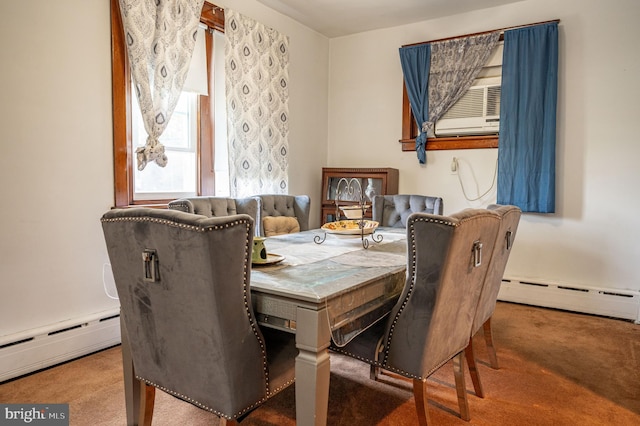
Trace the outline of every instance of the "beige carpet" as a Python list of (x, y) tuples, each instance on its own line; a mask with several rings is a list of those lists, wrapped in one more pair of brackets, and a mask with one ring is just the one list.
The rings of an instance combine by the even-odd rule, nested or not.
[[(484, 399), (477, 398), (467, 375), (471, 422), (459, 419), (451, 365), (446, 365), (429, 380), (430, 414), (435, 425), (640, 425), (640, 326), (625, 321), (506, 303), (499, 303), (493, 320), (500, 370), (492, 370), (487, 366), (485, 349), (482, 339), (475, 338), (481, 363), (479, 368), (486, 395)], [(125, 425), (119, 346), (24, 377), (0, 384), (0, 403), (70, 403), (70, 425)], [(368, 366), (332, 353), (330, 397), (328, 424), (351, 426), (390, 425), (396, 426), (417, 424), (413, 398), (408, 382), (385, 377), (385, 384), (368, 380)], [(158, 391), (153, 425), (177, 425), (192, 426), (217, 424), (217, 417)], [(246, 418), (241, 425), (268, 426), (295, 425), (294, 388), (290, 387)]]

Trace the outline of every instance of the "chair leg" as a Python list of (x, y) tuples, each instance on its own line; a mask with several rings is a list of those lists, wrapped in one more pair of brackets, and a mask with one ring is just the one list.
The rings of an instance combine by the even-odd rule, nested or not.
[(426, 380), (413, 379), (413, 391), (416, 407), (417, 414), (419, 422), (419, 426), (427, 426), (430, 422), (429, 417), (429, 413), (427, 409)]
[[(370, 365), (370, 379), (376, 381), (377, 381), (379, 377), (382, 373), (382, 369), (379, 367), (372, 365)], [(374, 357), (375, 361), (377, 362), (384, 349), (383, 344), (383, 337), (380, 337), (377, 343), (376, 347), (376, 351)]]
[(142, 426), (151, 426), (152, 422), (153, 413), (155, 398), (155, 392), (156, 388), (141, 381), (140, 396), (140, 414), (139, 424)]
[(373, 365), (370, 365), (370, 379), (376, 381), (377, 381), (380, 373), (380, 367), (377, 367)]
[(460, 416), (463, 420), (468, 421), (470, 420), (470, 416), (469, 411), (464, 374), (464, 358), (461, 350), (453, 359), (454, 375), (455, 379), (458, 401), (460, 412)]
[(493, 342), (491, 326), (491, 317), (489, 317), (483, 325), (483, 330), (486, 344), (489, 358), (490, 364), (493, 369), (499, 369), (495, 347)]
[(469, 339), (469, 343), (465, 349), (465, 355), (468, 365), (470, 374), (476, 395), (479, 397), (484, 398), (484, 394), (482, 386), (479, 375), (479, 371), (476, 364), (474, 348), (473, 343), (473, 339)]

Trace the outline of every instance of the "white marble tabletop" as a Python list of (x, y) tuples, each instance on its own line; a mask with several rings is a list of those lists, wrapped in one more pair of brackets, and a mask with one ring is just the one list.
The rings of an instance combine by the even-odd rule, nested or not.
[(263, 292), (285, 296), (293, 294), (298, 298), (314, 302), (321, 302), (336, 296), (349, 289), (356, 283), (367, 282), (368, 277), (377, 277), (385, 273), (391, 274), (406, 269), (406, 230), (394, 228), (379, 228), (375, 234), (382, 237), (382, 242), (376, 243), (369, 239), (369, 248), (364, 250), (360, 235), (343, 235), (327, 233), (325, 241), (319, 245), (313, 241), (315, 236), (324, 237), (324, 230), (314, 230), (267, 238), (264, 244), (268, 252), (284, 256), (284, 261), (273, 265), (254, 266), (251, 275), (251, 288)]

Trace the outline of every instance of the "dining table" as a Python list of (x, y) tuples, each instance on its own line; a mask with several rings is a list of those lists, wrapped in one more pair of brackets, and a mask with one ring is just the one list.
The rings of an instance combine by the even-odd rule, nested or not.
[[(406, 229), (378, 227), (368, 234), (328, 232), (322, 228), (265, 238), (264, 244), (269, 256), (262, 264), (253, 264), (250, 277), (251, 298), (255, 316), (261, 327), (271, 327), (295, 334), (298, 353), (295, 360), (295, 386), (296, 424), (323, 426), (327, 423), (330, 371), (329, 345), (343, 346), (360, 333), (387, 315), (397, 300), (405, 284), (407, 263)], [(134, 379), (133, 364), (125, 331), (122, 325), (122, 348), (127, 424), (136, 424), (141, 402), (135, 395), (140, 395), (140, 383)]]
[(260, 325), (295, 333), (298, 352), (295, 362), (296, 425), (326, 425), (327, 419), (330, 373), (329, 345), (343, 346), (361, 332), (386, 316), (396, 302), (405, 284), (407, 263), (407, 248), (406, 229), (377, 227), (371, 234), (330, 232), (320, 229), (266, 238), (264, 243), (269, 255), (266, 263), (253, 265), (251, 275), (251, 294), (254, 311)]

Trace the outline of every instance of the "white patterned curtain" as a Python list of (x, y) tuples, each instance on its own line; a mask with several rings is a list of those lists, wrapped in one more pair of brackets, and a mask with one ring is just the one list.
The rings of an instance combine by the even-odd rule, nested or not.
[(288, 194), (288, 86), (289, 42), (288, 37), (249, 18), (227, 8), (225, 12), (225, 36), (227, 41), (225, 55), (226, 88), (229, 155), (230, 192), (232, 197), (240, 197), (255, 194)]
[(136, 148), (138, 169), (143, 170), (149, 162), (155, 162), (163, 168), (167, 163), (164, 147), (158, 140), (168, 124), (181, 92), (188, 71), (197, 32), (199, 20), (204, 0), (119, 0), (120, 7), (132, 77), (148, 137), (145, 146)]
[(482, 68), (486, 63), (499, 41), (500, 32), (496, 31), (491, 33), (454, 39), (431, 43), (431, 62), (429, 74), (428, 100), (429, 120), (423, 123), (421, 131), (426, 132), (429, 137), (433, 137), (434, 124), (439, 119), (462, 97), (472, 84)]

